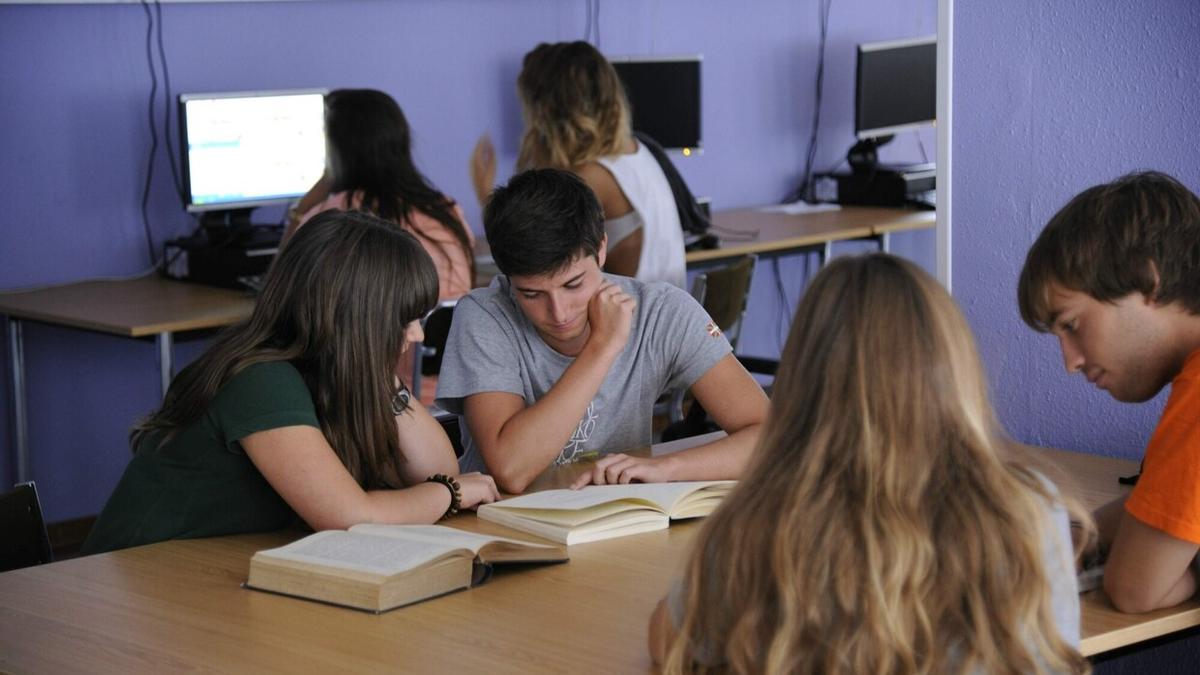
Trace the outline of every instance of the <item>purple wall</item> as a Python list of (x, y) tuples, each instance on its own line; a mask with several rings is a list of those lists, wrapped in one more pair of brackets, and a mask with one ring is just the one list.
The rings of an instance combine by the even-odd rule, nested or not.
[[(168, 4), (163, 7), (166, 50), (174, 92), (356, 86), (382, 88), (400, 101), (415, 131), (417, 162), (437, 186), (463, 200), (472, 225), (480, 226), (465, 170), (470, 148), (485, 129), (496, 139), (502, 167), (512, 167), (520, 121), (513, 85), (522, 55), (537, 42), (582, 38), (585, 3), (554, 0), (404, 0), (344, 0), (337, 2)], [(137, 4), (0, 6), (0, 139), (0, 179), (11, 199), (0, 220), (0, 290), (141, 271), (149, 262), (138, 209), (148, 144), (146, 102), (150, 86), (145, 54), (145, 15)], [(817, 35), (817, 3), (771, 0), (744, 6), (710, 0), (608, 0), (602, 4), (600, 47), (610, 55), (703, 53), (704, 154), (677, 161), (696, 193), (712, 196), (717, 209), (775, 202), (798, 181), (808, 136)], [(127, 462), (126, 429), (158, 401), (154, 345), (27, 323), (26, 343), (33, 471), (50, 521), (97, 512)], [(835, 3), (831, 14), (822, 130), (816, 168), (836, 165), (851, 143), (853, 52), (855, 43), (935, 33), (936, 2), (923, 0), (919, 11), (882, 0), (849, 0)], [(749, 321), (768, 330), (749, 330), (742, 351), (770, 355), (778, 351), (772, 327), (787, 324), (769, 265), (758, 273)], [(193, 226), (171, 195), (165, 155), (159, 154), (150, 211), (155, 242), (186, 233)], [(893, 247), (929, 264), (933, 257), (930, 233), (896, 236)], [(6, 408), (0, 419), (0, 484), (11, 479), (12, 432)], [(885, 150), (888, 161), (919, 160), (915, 134), (905, 134)], [(796, 302), (805, 267), (787, 260), (781, 265), (785, 296)], [(177, 359), (182, 365), (202, 344), (181, 345)], [(922, 135), (930, 158), (935, 152), (931, 131)], [(0, 399), (8, 404), (7, 363)]]
[(1134, 170), (1153, 168), (1171, 173), (1194, 190), (1200, 190), (1200, 48), (1200, 4), (1193, 2), (1138, 3), (1080, 0), (1047, 3), (1030, 0), (999, 3), (956, 2), (954, 45), (953, 214), (954, 294), (974, 327), (994, 389), (995, 403), (1007, 428), (1020, 441), (1112, 455), (1139, 456), (1166, 399), (1161, 395), (1148, 405), (1122, 405), (1089, 385), (1082, 376), (1066, 377), (1056, 339), (1030, 331), (1019, 319), (1015, 298), (1016, 281), (1027, 249), (1051, 215), (1079, 190)]

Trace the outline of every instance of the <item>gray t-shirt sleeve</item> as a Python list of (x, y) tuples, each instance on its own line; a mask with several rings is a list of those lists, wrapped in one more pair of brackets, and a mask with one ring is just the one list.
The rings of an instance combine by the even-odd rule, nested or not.
[(728, 341), (716, 326), (705, 310), (689, 294), (667, 283), (648, 285), (647, 310), (652, 313), (648, 321), (648, 344), (653, 345), (662, 359), (667, 378), (662, 393), (690, 387), (732, 350)]
[(462, 401), (466, 397), (477, 393), (495, 391), (523, 395), (523, 390), (518, 350), (509, 326), (505, 325), (474, 297), (468, 295), (461, 299), (456, 307), (448, 338), (438, 379), (436, 405), (453, 413), (462, 414)]

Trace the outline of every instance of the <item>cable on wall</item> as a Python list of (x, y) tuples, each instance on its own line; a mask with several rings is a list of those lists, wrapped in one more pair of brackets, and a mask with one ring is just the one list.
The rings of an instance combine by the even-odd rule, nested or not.
[[(146, 38), (146, 56), (151, 84), (148, 106), (148, 124), (151, 143), (147, 158), (140, 208), (149, 259), (152, 269), (159, 267), (160, 258), (155, 245), (148, 211), (150, 194), (153, 182), (153, 173), (159, 147), (159, 129), (155, 111), (159, 90), (158, 70), (161, 70), (163, 85), (162, 89), (164, 100), (163, 133), (172, 180), (172, 188), (182, 207), (186, 205), (186, 196), (180, 174), (171, 133), (173, 116), (172, 93), (162, 31), (162, 8), (160, 0), (139, 0), (147, 19)], [(157, 47), (158, 64), (155, 63), (155, 47)]]
[(585, 0), (585, 12), (586, 16), (583, 40), (592, 43), (598, 50), (600, 47), (600, 32), (599, 27), (600, 5), (600, 0)]
[(814, 106), (809, 140), (801, 183), (785, 198), (784, 202), (791, 202), (801, 199), (812, 202), (812, 185), (813, 181), (812, 168), (815, 160), (822, 104), (826, 46), (830, 11), (832, 0), (818, 0), (819, 25), (818, 56), (814, 89)]
[(154, 163), (158, 149), (158, 136), (155, 112), (155, 105), (158, 89), (158, 83), (153, 54), (155, 20), (149, 3), (145, 0), (139, 1), (147, 18), (146, 43), (146, 54), (151, 83), (150, 95), (148, 101), (148, 119), (151, 142), (146, 165), (146, 172), (141, 199), (141, 213), (149, 259), (152, 265), (157, 260), (156, 251), (148, 215), (148, 203), (152, 183)]
[(163, 81), (164, 109), (164, 138), (175, 191), (180, 201), (180, 206), (186, 206), (186, 196), (177, 163), (177, 158), (172, 140), (172, 113), (175, 108), (169, 74), (169, 69), (164, 47), (163, 32), (162, 6), (160, 0), (154, 0), (157, 25), (157, 48)]

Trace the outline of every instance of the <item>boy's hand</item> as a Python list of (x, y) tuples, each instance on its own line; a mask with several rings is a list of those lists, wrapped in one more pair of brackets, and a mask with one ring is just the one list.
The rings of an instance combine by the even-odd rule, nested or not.
[(636, 302), (617, 285), (605, 281), (589, 302), (588, 309), (588, 318), (591, 331), (586, 346), (599, 350), (603, 353), (616, 356), (626, 344), (630, 334)]
[(651, 483), (671, 481), (670, 457), (646, 458), (617, 453), (600, 458), (591, 470), (580, 475), (571, 485), (571, 489), (578, 489), (589, 484), (601, 485), (608, 484), (627, 484), (632, 482)]

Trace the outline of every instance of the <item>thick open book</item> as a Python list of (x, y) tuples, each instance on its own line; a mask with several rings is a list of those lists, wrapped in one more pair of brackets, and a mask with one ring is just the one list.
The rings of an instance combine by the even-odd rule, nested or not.
[(437, 525), (387, 525), (361, 524), (344, 531), (321, 531), (286, 546), (257, 552), (251, 559), (247, 587), (377, 612), (384, 611), (480, 584), (489, 577), (492, 564), (506, 563), (559, 562), (569, 559), (563, 547), (476, 534)]
[(577, 490), (561, 489), (538, 492), (480, 506), (478, 512), (479, 518), (570, 545), (667, 528), (670, 520), (705, 516), (712, 512), (736, 483), (732, 481), (696, 481), (684, 482), (589, 486)]

